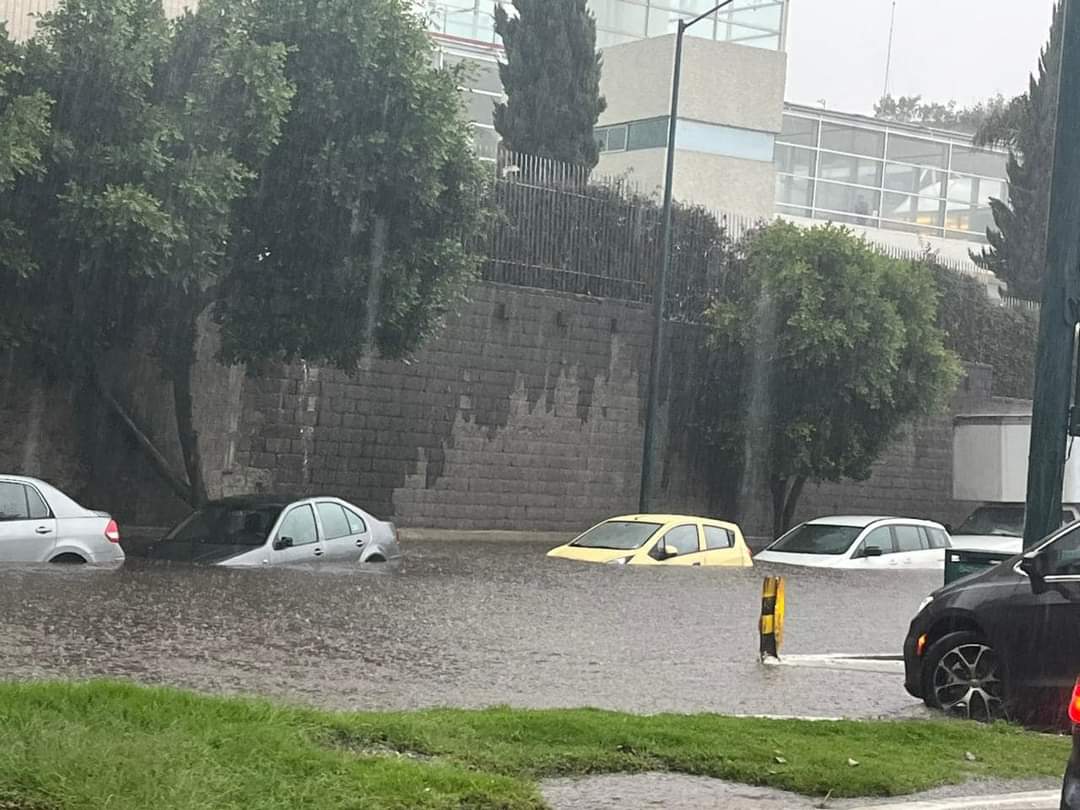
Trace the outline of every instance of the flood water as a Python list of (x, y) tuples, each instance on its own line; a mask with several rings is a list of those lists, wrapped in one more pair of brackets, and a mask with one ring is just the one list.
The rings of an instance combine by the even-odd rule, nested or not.
[(543, 546), (529, 543), (408, 543), (400, 571), (368, 574), (353, 567), (237, 570), (172, 566), (132, 560), (116, 572), (60, 567), (13, 567), (0, 570), (0, 678), (121, 677), (212, 692), (259, 694), (332, 708), (390, 709), (441, 706), (599, 707), (640, 712), (666, 711), (866, 716), (904, 712), (916, 705), (894, 675), (759, 666), (757, 627), (762, 575), (781, 572), (787, 576), (788, 613), (784, 653), (898, 653), (911, 616), (924, 596), (941, 584), (940, 572), (871, 573), (789, 569), (624, 568), (548, 560)]

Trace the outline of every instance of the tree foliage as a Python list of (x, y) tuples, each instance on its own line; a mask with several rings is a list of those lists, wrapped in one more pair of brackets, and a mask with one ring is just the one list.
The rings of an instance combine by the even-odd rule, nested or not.
[(890, 95), (883, 96), (874, 106), (875, 117), (885, 120), (969, 133), (974, 136), (992, 124), (997, 126), (1015, 111), (1016, 99), (1008, 99), (1001, 94), (968, 107), (960, 107), (954, 99), (946, 103), (936, 102), (924, 102), (920, 95), (894, 97)]
[(761, 468), (733, 471), (767, 483), (773, 499), (774, 528), (777, 534), (789, 526), (805, 483), (868, 478), (874, 464), (909, 420), (943, 406), (960, 376), (957, 358), (945, 348), (937, 320), (938, 294), (933, 275), (924, 264), (898, 261), (880, 255), (846, 229), (829, 225), (808, 230), (778, 221), (751, 233), (707, 318), (715, 366), (713, 425), (710, 440), (732, 465), (742, 465), (741, 447), (750, 447)]
[(585, 0), (512, 0), (516, 15), (511, 17), (501, 5), (496, 5), (495, 28), (505, 46), (506, 62), (499, 65), (501, 79), (508, 101), (495, 106), (495, 128), (512, 150), (594, 168), (600, 157), (593, 130), (599, 116), (606, 108), (606, 101), (600, 94), (602, 60), (596, 49), (596, 22)]
[(67, 0), (41, 20), (12, 91), (15, 98), (52, 98), (51, 135), (41, 156), (0, 199), (0, 213), (24, 233), (28, 259), (21, 273), (0, 265), (0, 311), (25, 325), (40, 359), (99, 387), (101, 360), (111, 348), (149, 340), (171, 385), (186, 476), (169, 470), (161, 453), (150, 453), (177, 493), (195, 503), (206, 498), (190, 387), (199, 318), (209, 310), (223, 325), (225, 359), (251, 361), (300, 357), (352, 369), (367, 345), (394, 355), (409, 351), (435, 328), (440, 314), (468, 280), (476, 262), (462, 246), (479, 219), (478, 171), (452, 78), (430, 67), (430, 46), (413, 14), (398, 0), (207, 0), (175, 22), (166, 19), (157, 0)]
[(995, 226), (987, 231), (989, 247), (972, 256), (973, 260), (1006, 281), (1012, 294), (1030, 300), (1041, 299), (1041, 282), (1046, 260), (1046, 239), (1049, 216), (1051, 178), (1053, 167), (1063, 23), (1063, 5), (1056, 6), (1049, 39), (1040, 56), (1037, 74), (1030, 77), (1028, 92), (1016, 99), (1009, 114), (989, 122), (978, 134), (979, 142), (1009, 147), (1010, 153), (1007, 169), (1009, 185), (1009, 200), (990, 200)]

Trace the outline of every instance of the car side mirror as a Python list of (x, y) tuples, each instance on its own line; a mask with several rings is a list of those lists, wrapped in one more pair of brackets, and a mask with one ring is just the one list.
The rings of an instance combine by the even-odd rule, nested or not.
[(874, 546), (864, 547), (861, 557), (866, 558), (875, 558), (882, 557), (884, 553), (882, 548)]
[(1049, 563), (1045, 556), (1038, 554), (1030, 554), (1024, 556), (1020, 563), (1020, 569), (1026, 573), (1033, 581), (1043, 581), (1049, 572)]
[(666, 544), (662, 544), (660, 551), (660, 556), (661, 560), (667, 560), (679, 556), (679, 551), (675, 548)]
[(293, 547), (293, 539), (289, 537), (280, 537), (275, 540), (273, 546), (274, 550), (284, 550)]

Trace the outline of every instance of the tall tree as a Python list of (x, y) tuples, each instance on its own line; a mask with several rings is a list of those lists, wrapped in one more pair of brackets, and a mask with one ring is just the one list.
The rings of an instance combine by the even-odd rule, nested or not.
[[(43, 170), (42, 156), (50, 134), (49, 119), (51, 100), (42, 90), (16, 90), (22, 74), (24, 50), (9, 39), (4, 25), (0, 22), (0, 298), (5, 292), (4, 279), (24, 278), (34, 271), (35, 265), (24, 228), (20, 222), (13, 192), (18, 182), (38, 177)], [(26, 323), (0, 318), (0, 344), (13, 344), (26, 334)]]
[(495, 29), (502, 39), (507, 60), (498, 67), (508, 102), (495, 104), (495, 128), (512, 150), (593, 168), (598, 161), (599, 153), (594, 134), (595, 125), (607, 102), (600, 94), (602, 59), (596, 49), (596, 22), (585, 0), (512, 0), (517, 16), (510, 16), (500, 4), (495, 8)]
[(1005, 113), (989, 120), (977, 135), (976, 142), (1009, 147), (1010, 153), (1007, 168), (1010, 200), (990, 200), (995, 225), (986, 232), (990, 247), (972, 255), (973, 260), (1006, 281), (1012, 294), (1031, 300), (1040, 300), (1041, 282), (1046, 260), (1046, 240), (1050, 198), (1050, 182), (1053, 162), (1063, 23), (1063, 6), (1056, 6), (1048, 43), (1041, 53), (1037, 74), (1030, 77), (1028, 92), (1017, 99)]
[(880, 255), (849, 231), (829, 225), (807, 230), (779, 221), (748, 235), (742, 261), (729, 269), (721, 295), (708, 314), (709, 339), (715, 361), (712, 417), (715, 421), (709, 441), (732, 466), (744, 464), (740, 448), (749, 447), (761, 470), (757, 477), (746, 469), (735, 469), (729, 483), (740, 475), (759, 478), (771, 492), (776, 535), (790, 526), (806, 483), (869, 478), (872, 466), (911, 419), (944, 405), (959, 377), (959, 361), (944, 347), (942, 331), (936, 326), (938, 298), (934, 277), (926, 264), (897, 261)]

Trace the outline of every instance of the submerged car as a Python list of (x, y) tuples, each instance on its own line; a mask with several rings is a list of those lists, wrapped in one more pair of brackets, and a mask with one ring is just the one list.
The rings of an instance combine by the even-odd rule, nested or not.
[(60, 490), (43, 481), (33, 478), (0, 474), (0, 562), (56, 563), (118, 565), (125, 560), (117, 524), (108, 513), (90, 510), (80, 505)]
[[(1021, 503), (997, 503), (978, 506), (959, 527), (949, 533), (953, 548), (998, 552), (1010, 554), (1020, 554), (1023, 549), (1023, 537), (1026, 506)], [(1065, 526), (1080, 519), (1080, 507), (1067, 504), (1062, 507), (1061, 526)]]
[(590, 529), (569, 543), (549, 551), (547, 556), (588, 562), (624, 565), (662, 565), (752, 567), (752, 559), (740, 528), (732, 523), (691, 516), (641, 514), (611, 518)]
[(1032, 717), (1042, 725), (1044, 712), (1064, 706), (1061, 696), (1071, 688), (1080, 669), (1080, 523), (1075, 523), (1042, 540), (1033, 550), (939, 589), (926, 599), (911, 624), (904, 646), (906, 690), (932, 707), (975, 719), (993, 719), (1008, 714), (1022, 720)]
[(899, 570), (944, 569), (946, 549), (951, 545), (944, 525), (925, 520), (889, 517), (855, 516), (835, 516), (816, 519), (802, 524), (782, 536), (754, 558), (758, 561), (808, 567)]
[(396, 528), (392, 523), (381, 521), (353, 504), (335, 497), (300, 497), (258, 495), (234, 497), (212, 502), (193, 513), (148, 550), (148, 557), (156, 559), (240, 567), (322, 562), (392, 563), (400, 559)]

